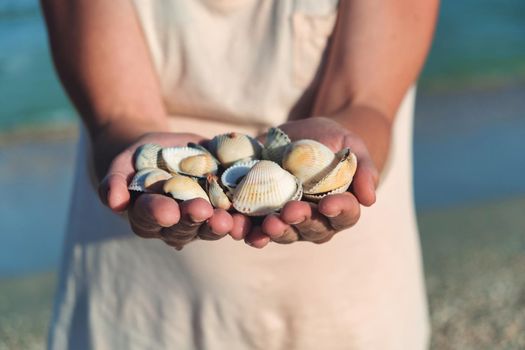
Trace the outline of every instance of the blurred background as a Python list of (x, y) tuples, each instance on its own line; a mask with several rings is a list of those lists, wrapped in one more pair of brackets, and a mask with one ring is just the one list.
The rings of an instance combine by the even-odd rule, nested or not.
[[(415, 193), (422, 243), (433, 330), (432, 349), (525, 349), (525, 140), (525, 0), (443, 0), (437, 32), (431, 53), (419, 84), (414, 135)], [(43, 349), (45, 343), (71, 190), (77, 119), (55, 76), (49, 56), (44, 27), (37, 0), (0, 0), (0, 349)]]

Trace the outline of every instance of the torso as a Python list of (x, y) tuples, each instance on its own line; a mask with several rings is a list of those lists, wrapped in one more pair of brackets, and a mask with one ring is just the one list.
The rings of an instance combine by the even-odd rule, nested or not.
[[(412, 201), (411, 138), (413, 95), (411, 90), (398, 113), (390, 161), (393, 165), (381, 185), (377, 204), (364, 210), (360, 222), (353, 228), (342, 232), (325, 244), (298, 243), (290, 245), (271, 245), (259, 251), (227, 238), (214, 242), (193, 242), (179, 253), (158, 241), (140, 239), (131, 233), (126, 222), (101, 206), (86, 177), (86, 145), (82, 144), (54, 327), (52, 348), (75, 348), (120, 349), (419, 349), (426, 347), (427, 331), (426, 309), (417, 231)], [(335, 20), (337, 5), (335, 1), (238, 0), (162, 1), (134, 0), (160, 78), (166, 103), (173, 116), (173, 131), (197, 131), (206, 136), (234, 130), (254, 133), (308, 110), (308, 97), (315, 89), (325, 47)]]

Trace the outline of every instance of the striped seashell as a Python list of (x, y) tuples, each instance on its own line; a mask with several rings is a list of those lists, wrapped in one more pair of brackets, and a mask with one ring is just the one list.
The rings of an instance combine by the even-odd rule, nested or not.
[(241, 161), (234, 164), (228, 168), (224, 171), (221, 177), (221, 183), (229, 190), (227, 191), (233, 192), (233, 191), (253, 166), (259, 162), (259, 160), (253, 160), (249, 161)]
[(182, 175), (174, 174), (172, 178), (165, 182), (163, 187), (164, 193), (171, 195), (174, 199), (182, 201), (189, 200), (197, 198), (202, 198), (209, 202), (210, 201), (206, 193), (196, 180), (190, 177)]
[(213, 158), (210, 153), (201, 154), (192, 156), (182, 159), (179, 165), (180, 173), (192, 176), (198, 177), (202, 177), (208, 174), (212, 173), (216, 173), (217, 169), (217, 164)]
[(232, 203), (220, 185), (218, 181), (218, 177), (214, 175), (210, 174), (207, 177), (207, 181), (206, 185), (207, 187), (207, 191), (211, 204), (216, 208), (228, 210), (232, 207)]
[(264, 145), (261, 153), (263, 159), (268, 160), (274, 161), (278, 164), (282, 164), (282, 160), (287, 146), (292, 142), (286, 133), (280, 129), (276, 127), (272, 127), (268, 131)]
[(224, 134), (216, 136), (208, 144), (210, 150), (224, 167), (227, 167), (238, 161), (256, 159), (260, 158), (262, 146), (256, 139), (244, 134), (232, 132), (233, 133)]
[(349, 148), (345, 148), (336, 154), (335, 160), (331, 167), (330, 171), (321, 179), (316, 182), (304, 186), (304, 190), (305, 194), (310, 195), (328, 194), (341, 193), (347, 190), (352, 181), (357, 168), (357, 159), (354, 153), (351, 152)]
[(149, 144), (144, 144), (137, 148), (134, 154), (134, 167), (136, 171), (148, 168), (162, 168), (164, 164), (161, 155), (161, 146), (156, 144), (148, 143)]
[(303, 198), (309, 201), (314, 202), (318, 202), (323, 198), (329, 195), (341, 193), (343, 193), (347, 191), (350, 185), (351, 184), (347, 184), (341, 187), (340, 187), (328, 192), (316, 194), (307, 194), (303, 192)]
[(335, 154), (326, 146), (321, 143), (314, 140), (305, 139), (293, 142), (284, 152), (282, 164), (284, 169), (288, 171), (301, 180), (304, 186), (308, 187), (311, 183), (315, 183), (322, 178), (331, 170), (331, 166), (335, 158)]
[(267, 160), (261, 160), (251, 169), (234, 191), (233, 201), (233, 206), (239, 212), (251, 216), (262, 216), (280, 210), (287, 201), (300, 199), (302, 192), (302, 186), (298, 179), (275, 163)]
[(168, 147), (162, 149), (162, 156), (167, 170), (173, 173), (178, 173), (198, 177), (204, 177), (209, 173), (217, 173), (218, 165), (209, 152), (200, 149), (189, 147)]
[(161, 169), (155, 168), (146, 168), (138, 171), (134, 176), (128, 187), (129, 190), (139, 192), (158, 192), (162, 187), (163, 182), (171, 178), (172, 175)]

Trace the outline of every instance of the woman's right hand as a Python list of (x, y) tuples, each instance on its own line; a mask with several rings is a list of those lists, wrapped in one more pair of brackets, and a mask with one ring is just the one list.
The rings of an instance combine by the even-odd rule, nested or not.
[(143, 136), (115, 157), (111, 163), (108, 170), (99, 187), (99, 194), (103, 203), (116, 212), (127, 211), (132, 230), (141, 237), (162, 239), (165, 243), (178, 249), (198, 238), (206, 240), (217, 240), (229, 234), (235, 239), (240, 240), (250, 231), (250, 221), (242, 215), (231, 214), (221, 209), (214, 209), (209, 203), (202, 199), (196, 199), (179, 203), (170, 197), (160, 194), (143, 193), (133, 200), (128, 189), (128, 184), (134, 174), (133, 161), (133, 154), (140, 145), (147, 143), (154, 143), (164, 146), (185, 146), (188, 142), (200, 143), (205, 139), (195, 134), (183, 133), (150, 133)]

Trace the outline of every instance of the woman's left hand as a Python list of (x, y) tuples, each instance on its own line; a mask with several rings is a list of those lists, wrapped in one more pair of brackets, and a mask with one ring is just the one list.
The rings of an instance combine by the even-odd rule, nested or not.
[(351, 191), (340, 194), (326, 196), (317, 204), (304, 201), (290, 201), (283, 208), (280, 213), (271, 214), (264, 218), (260, 226), (254, 225), (251, 231), (245, 238), (246, 243), (257, 248), (261, 248), (265, 246), (271, 241), (278, 243), (291, 243), (297, 241), (308, 241), (316, 243), (323, 243), (328, 241), (338, 232), (356, 224), (360, 216), (360, 205), (369, 206), (373, 204), (376, 198), (375, 191), (379, 177), (378, 172), (363, 141), (356, 135), (350, 132), (340, 124), (330, 118), (317, 117), (285, 123), (279, 127), (288, 134), (292, 140), (307, 139), (313, 139), (326, 145), (335, 152), (345, 147), (349, 147), (356, 155), (358, 160), (358, 166), (352, 182)]

